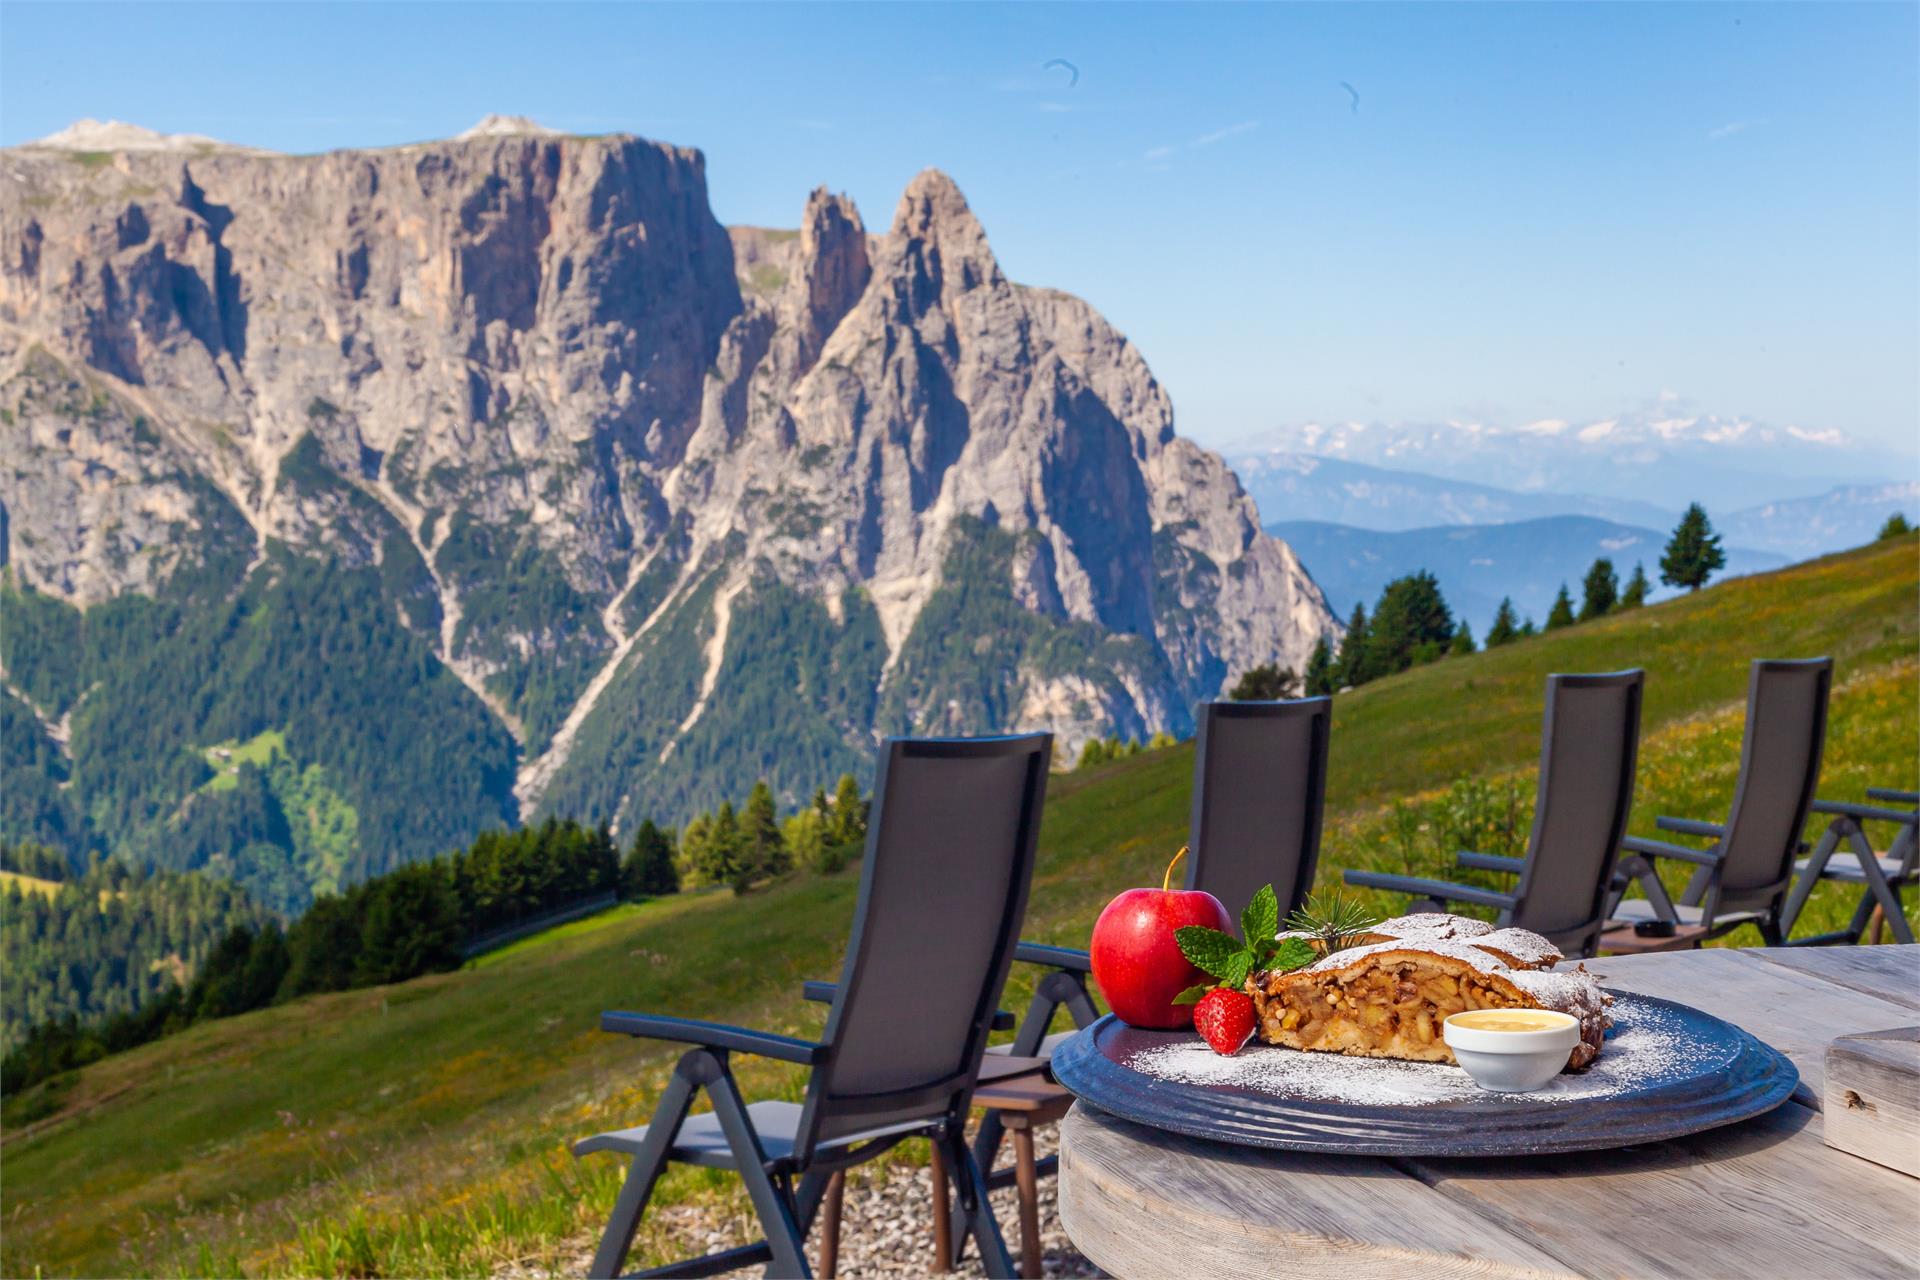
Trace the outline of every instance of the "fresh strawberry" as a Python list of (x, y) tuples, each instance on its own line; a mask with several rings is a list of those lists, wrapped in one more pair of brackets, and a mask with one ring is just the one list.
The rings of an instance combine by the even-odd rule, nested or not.
[(1256, 1022), (1254, 1001), (1245, 992), (1217, 986), (1200, 998), (1194, 1007), (1193, 1020), (1195, 1028), (1216, 1053), (1229, 1056), (1238, 1052), (1254, 1034)]

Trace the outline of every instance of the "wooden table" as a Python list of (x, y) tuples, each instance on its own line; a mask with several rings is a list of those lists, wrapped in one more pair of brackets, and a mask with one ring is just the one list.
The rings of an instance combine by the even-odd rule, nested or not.
[(1676, 927), (1674, 934), (1664, 937), (1638, 935), (1630, 923), (1610, 929), (1602, 934), (1598, 942), (1598, 950), (1606, 956), (1627, 956), (1697, 949), (1709, 931), (1705, 927), (1696, 925), (1683, 925)]
[(1595, 959), (1586, 965), (1607, 986), (1688, 1002), (1737, 1024), (1789, 1055), (1802, 1075), (1794, 1098), (1770, 1115), (1678, 1141), (1616, 1151), (1497, 1160), (1312, 1156), (1216, 1144), (1130, 1124), (1080, 1103), (1061, 1125), (1060, 1214), (1068, 1235), (1087, 1257), (1114, 1276), (1260, 1277), (1354, 1275), (1418, 1278), (1547, 1275), (1912, 1277), (1920, 1273), (1920, 1181), (1824, 1145), (1819, 1107), (1826, 1046), (1839, 1035), (1920, 1024), (1920, 946), (1718, 950)]

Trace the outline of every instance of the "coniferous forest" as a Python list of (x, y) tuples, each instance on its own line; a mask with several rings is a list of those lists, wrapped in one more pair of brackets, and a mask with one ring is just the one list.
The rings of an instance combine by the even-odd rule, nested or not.
[(473, 952), (566, 909), (670, 894), (684, 887), (725, 886), (741, 894), (799, 868), (830, 875), (851, 860), (865, 837), (868, 805), (851, 775), (843, 775), (831, 798), (823, 789), (782, 822), (767, 784), (757, 783), (739, 811), (730, 803), (693, 819), (682, 834), (644, 820), (623, 856), (608, 829), (550, 818), (532, 827), (484, 831), (464, 850), (399, 867), (315, 900), (290, 925), (260, 907), (238, 886), (200, 872), (140, 872), (109, 860), (72, 879), (64, 855), (40, 845), (0, 848), (0, 864), (9, 874), (0, 894), (7, 984), (0, 1090), (11, 1091), (208, 1018), (225, 1017), (307, 994), (383, 984), (456, 967)]

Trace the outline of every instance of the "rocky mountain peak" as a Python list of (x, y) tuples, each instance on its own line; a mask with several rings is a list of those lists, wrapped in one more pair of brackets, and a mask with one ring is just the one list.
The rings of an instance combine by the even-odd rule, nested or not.
[(79, 152), (186, 151), (228, 150), (254, 154), (269, 154), (256, 149), (242, 147), (197, 134), (166, 134), (143, 126), (115, 120), (105, 121), (83, 118), (56, 132), (26, 145), (45, 149)]
[(456, 141), (466, 141), (480, 138), (506, 136), (533, 136), (548, 137), (561, 136), (561, 131), (541, 125), (527, 116), (492, 113), (485, 116), (474, 125), (456, 136)]
[(893, 245), (904, 259), (911, 258), (934, 287), (945, 290), (950, 275), (953, 289), (961, 291), (1004, 282), (984, 230), (957, 184), (939, 169), (922, 170), (909, 184), (898, 203), (891, 231)]
[(700, 153), (627, 136), (563, 140), (521, 118), (489, 119), (461, 141), (268, 160), (227, 151), (180, 156), (128, 152), (106, 167), (23, 149), (0, 181), (0, 435), (14, 464), (0, 478), (8, 558), (22, 582), (83, 605), (131, 591), (165, 595), (183, 571), (264, 573), (279, 548), (377, 576), (396, 617), (521, 742), (519, 805), (617, 821), (643, 811), (670, 819), (762, 771), (789, 794), (868, 760), (877, 734), (1052, 727), (1071, 751), (1089, 736), (1187, 729), (1193, 704), (1259, 661), (1296, 665), (1338, 624), (1286, 545), (1260, 533), (1251, 504), (1219, 458), (1174, 435), (1172, 404), (1133, 345), (1080, 298), (1009, 282), (957, 183), (933, 169), (912, 180), (885, 235), (870, 235), (851, 199), (816, 189), (793, 230), (720, 227), (709, 210)]

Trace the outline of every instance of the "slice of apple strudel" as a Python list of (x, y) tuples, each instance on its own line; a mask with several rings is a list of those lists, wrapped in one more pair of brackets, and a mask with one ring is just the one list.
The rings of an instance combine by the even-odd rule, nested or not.
[(1569, 1056), (1569, 1069), (1584, 1068), (1598, 1057), (1607, 1027), (1609, 998), (1583, 967), (1558, 972), (1548, 968), (1564, 957), (1545, 937), (1521, 929), (1499, 929), (1465, 917), (1434, 914), (1402, 917), (1372, 927), (1352, 945), (1323, 955), (1317, 962), (1292, 972), (1262, 972), (1250, 976), (1245, 987), (1256, 1003), (1259, 1038), (1269, 1043), (1299, 1049), (1418, 1061), (1454, 1062), (1440, 1025), (1451, 1014), (1473, 1009), (1534, 1008), (1562, 1011), (1579, 1019), (1582, 1039)]

